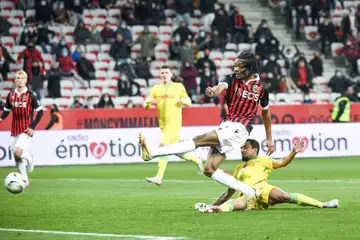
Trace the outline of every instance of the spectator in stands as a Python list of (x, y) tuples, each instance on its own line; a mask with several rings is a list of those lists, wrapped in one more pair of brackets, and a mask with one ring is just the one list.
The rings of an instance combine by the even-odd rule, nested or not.
[(305, 93), (309, 93), (310, 89), (311, 87), (312, 89), (312, 72), (310, 68), (306, 66), (306, 65), (304, 61), (300, 61), (297, 67), (293, 68), (292, 73), (291, 71), (291, 76), (294, 81), (297, 85), (299, 89)]
[(22, 58), (23, 60), (23, 70), (27, 73), (28, 77), (28, 84), (31, 85), (32, 73), (32, 63), (35, 61), (40, 61), (43, 65), (44, 63), (44, 61), (40, 52), (35, 48), (35, 44), (34, 41), (29, 41), (27, 45), (27, 48), (20, 52), (17, 59), (17, 61), (19, 64)]
[(40, 62), (38, 61), (33, 61), (32, 66), (32, 90), (35, 92), (38, 99), (39, 100), (43, 99), (44, 97), (44, 91), (43, 87), (44, 79), (43, 70), (41, 69)]
[(349, 39), (350, 40), (347, 40), (346, 44), (342, 50), (341, 51), (350, 64), (351, 70), (350, 75), (355, 76), (356, 76), (359, 74), (358, 70), (357, 61), (360, 57), (360, 49), (358, 45), (354, 42)]
[(84, 108), (87, 109), (95, 109), (96, 107), (94, 103), (93, 98), (92, 96), (88, 96), (85, 103), (84, 104)]
[(258, 27), (255, 33), (254, 37), (254, 41), (259, 42), (261, 38), (265, 38), (265, 40), (270, 40), (273, 36), (272, 31), (269, 29), (268, 24), (266, 19), (262, 19), (261, 22)]
[(95, 79), (95, 70), (94, 66), (91, 61), (87, 60), (85, 56), (86, 56), (85, 52), (80, 52), (80, 57), (76, 64), (78, 71), (79, 75), (84, 79), (88, 81)]
[(244, 17), (240, 12), (238, 8), (235, 8), (233, 13), (231, 17), (232, 23), (232, 41), (235, 43), (244, 43), (248, 33), (247, 32), (247, 24)]
[(51, 98), (59, 98), (61, 97), (61, 93), (60, 89), (61, 89), (60, 83), (61, 77), (62, 76), (57, 62), (53, 62), (50, 69), (46, 74), (46, 77), (48, 81), (47, 87), (48, 93), (48, 97)]
[(66, 41), (64, 37), (63, 37), (61, 38), (60, 39), (58, 44), (55, 48), (55, 52), (56, 60), (57, 60), (57, 62), (60, 57), (64, 49), (65, 49), (69, 52), (70, 52), (70, 48), (67, 46)]
[(223, 9), (219, 9), (216, 14), (215, 17), (215, 18), (211, 26), (213, 31), (216, 30), (218, 31), (218, 34), (221, 40), (226, 42), (228, 39), (228, 34), (230, 34), (231, 26), (231, 22), (229, 18), (225, 13)]
[(110, 22), (108, 21), (106, 21), (104, 25), (104, 27), (102, 31), (101, 32), (101, 36), (104, 43), (113, 43), (115, 40), (116, 34), (114, 30), (110, 28)]
[(269, 92), (274, 93), (279, 93), (280, 91), (280, 80), (277, 76), (270, 72), (266, 73), (265, 72), (264, 78), (264, 82), (267, 89), (269, 89)]
[(39, 0), (35, 1), (35, 17), (37, 22), (41, 22), (40, 21), (44, 23), (50, 22), (53, 18), (53, 10), (52, 1), (50, 0)]
[(132, 26), (136, 24), (137, 22), (137, 20), (135, 16), (135, 12), (134, 7), (132, 2), (128, 0), (129, 1), (126, 1), (121, 11), (121, 19), (127, 23), (128, 25)]
[[(137, 76), (134, 68), (132, 62), (133, 61), (129, 58), (126, 62), (120, 62), (116, 65), (115, 70), (120, 72), (120, 80), (125, 83), (127, 84), (123, 85), (118, 82), (119, 93), (122, 86), (125, 86), (125, 89), (129, 97), (130, 96), (135, 96), (140, 95), (140, 85), (136, 82), (134, 82), (134, 80)], [(134, 95), (133, 91), (134, 87), (138, 90), (136, 92)]]
[(173, 37), (174, 37), (179, 34), (180, 36), (180, 44), (183, 45), (186, 40), (192, 40), (194, 36), (194, 34), (187, 26), (185, 22), (186, 21), (182, 21), (181, 20), (180, 25), (173, 33)]
[(177, 14), (176, 17), (178, 22), (185, 21), (188, 26), (191, 24), (191, 15), (193, 11), (193, 0), (174, 0), (175, 10)]
[(90, 31), (85, 25), (84, 21), (81, 18), (78, 22), (77, 26), (75, 29), (73, 34), (74, 38), (75, 44), (86, 44), (88, 40), (89, 40), (91, 36), (91, 32)]
[(110, 55), (115, 61), (126, 62), (126, 61), (130, 56), (128, 45), (124, 40), (122, 35), (121, 34), (117, 34), (116, 36), (116, 40), (111, 46), (109, 53)]
[[(300, 52), (297, 46), (298, 45), (294, 45), (296, 52), (290, 47), (286, 47), (286, 49), (284, 45), (282, 49), (280, 52), (283, 57), (285, 61), (285, 66), (289, 71), (290, 72), (295, 66), (296, 59), (297, 59), (300, 54)], [(290, 73), (289, 74), (290, 76)]]
[(139, 59), (136, 61), (135, 68), (136, 75), (140, 78), (145, 79), (148, 83), (148, 79), (153, 78), (153, 77), (150, 71), (150, 63), (152, 59), (150, 58), (146, 58), (148, 59)]
[(192, 99), (195, 97), (196, 97), (197, 90), (197, 86), (196, 79), (198, 75), (198, 72), (195, 66), (189, 61), (185, 61), (183, 66), (181, 72), (180, 76), (183, 80), (184, 85), (187, 91), (190, 98)]
[(8, 72), (10, 72), (10, 63), (16, 63), (16, 62), (9, 53), (6, 47), (3, 46), (1, 39), (0, 40), (0, 71), (2, 76), (2, 80), (5, 81), (9, 80), (8, 79)]
[(51, 48), (51, 53), (55, 52), (55, 45), (52, 43), (50, 43), (50, 38), (52, 38), (56, 36), (56, 33), (53, 31), (48, 29), (47, 23), (43, 24), (40, 23), (38, 26), (37, 31), (37, 39), (36, 43), (37, 45), (41, 45), (42, 48), (44, 53), (48, 53), (48, 51), (46, 47), (48, 44)]
[(344, 35), (344, 41), (349, 37), (356, 39), (356, 35), (353, 34), (354, 31), (356, 31), (356, 23), (355, 10), (352, 8), (349, 9), (350, 13), (349, 14), (345, 14), (342, 19), (341, 24)]
[(151, 20), (150, 21), (152, 10), (152, 1), (146, 0), (140, 0), (135, 3), (135, 8), (136, 14), (138, 17), (140, 26), (141, 25), (147, 25), (149, 24)]
[(46, 130), (62, 130), (63, 128), (63, 118), (59, 110), (57, 105), (55, 104), (53, 104), (50, 111), (51, 117), (49, 122), (45, 129)]
[(313, 102), (311, 98), (310, 97), (309, 93), (304, 93), (303, 95), (303, 99), (302, 104), (312, 104)]
[(70, 107), (70, 109), (79, 109), (83, 108), (83, 103), (82, 105), (80, 96), (74, 96), (74, 101)]
[(208, 49), (207, 48), (204, 52), (204, 57), (199, 59), (196, 64), (196, 67), (200, 73), (204, 72), (206, 68), (209, 68), (211, 72), (211, 75), (215, 75), (216, 77), (216, 66), (213, 60), (209, 58), (210, 50)]
[(306, 5), (308, 4), (308, 0), (295, 0), (292, 2), (292, 6), (295, 8), (296, 14), (296, 22), (295, 31), (296, 39), (299, 39), (300, 37), (300, 25), (302, 19), (305, 25), (309, 25), (308, 19), (308, 15), (306, 9)]
[(65, 0), (65, 9), (71, 11), (71, 17), (70, 19), (71, 25), (76, 25), (78, 21), (78, 19), (80, 19), (86, 6), (86, 0)]
[[(300, 92), (300, 90), (294, 82), (290, 77), (283, 76), (280, 81), (280, 92), (285, 92), (285, 91), (290, 93), (299, 92)], [(282, 87), (284, 91), (281, 91)]]
[(155, 59), (155, 54), (154, 49), (155, 47), (160, 41), (157, 37), (150, 32), (148, 26), (145, 26), (144, 30), (136, 40), (134, 43), (135, 44), (140, 43), (141, 48), (140, 51), (140, 57), (144, 59), (151, 57), (151, 58)]
[(315, 76), (322, 76), (323, 74), (323, 62), (320, 56), (318, 51), (316, 51), (315, 50), (314, 55), (313, 59), (310, 61), (310, 65), (312, 68), (313, 72)]
[(131, 109), (132, 108), (136, 108), (136, 106), (131, 99), (129, 100), (128, 101), (125, 106), (125, 108)]
[(181, 39), (180, 34), (176, 34), (178, 35), (175, 35), (171, 42), (170, 49), (170, 59), (173, 60), (180, 60), (180, 58), (178, 50), (182, 45), (181, 43)]
[(126, 43), (128, 44), (132, 43), (133, 39), (132, 38), (132, 34), (128, 27), (127, 26), (127, 25), (125, 21), (121, 21), (120, 25), (116, 32), (116, 34), (121, 34), (123, 37)]
[(319, 32), (321, 44), (321, 53), (324, 54), (325, 54), (325, 48), (330, 45), (331, 45), (331, 43), (335, 41), (336, 37), (335, 32), (335, 27), (332, 22), (330, 22), (329, 18), (326, 16), (325, 15), (323, 23), (319, 25)]
[(76, 47), (76, 48), (74, 52), (73, 52), (71, 56), (72, 56), (73, 61), (76, 62), (80, 59), (81, 51), (82, 53), (81, 45), (77, 46)]
[(184, 63), (188, 61), (189, 62), (192, 64), (194, 63), (194, 51), (197, 50), (203, 46), (201, 45), (197, 46), (195, 43), (188, 40), (186, 40), (184, 46), (177, 47), (177, 48), (173, 50), (177, 53), (179, 53), (180, 59), (181, 62)]
[(158, 26), (161, 25), (165, 25), (166, 23), (166, 16), (165, 14), (166, 4), (167, 6), (166, 1), (162, 0), (152, 0), (151, 13), (151, 24), (154, 25)]
[(277, 61), (276, 55), (272, 53), (270, 56), (268, 61), (264, 67), (262, 71), (266, 73), (267, 74), (271, 72), (275, 79), (276, 78), (278, 82), (279, 81), (282, 74), (281, 73), (281, 67)]
[(86, 85), (84, 79), (77, 73), (74, 62), (73, 61), (71, 55), (70, 57), (70, 52), (63, 48), (62, 55), (59, 59), (59, 67), (63, 76), (70, 77), (72, 77), (79, 82), (84, 86)]
[(311, 22), (313, 26), (316, 26), (320, 24), (320, 16), (322, 8), (323, 3), (322, 1), (314, 0), (315, 1), (311, 1), (311, 15), (310, 13), (311, 18)]
[(209, 67), (206, 67), (201, 75), (200, 86), (200, 93), (202, 100), (203, 103), (209, 103), (211, 102), (211, 98), (208, 97), (205, 93), (206, 88), (208, 87), (212, 87), (216, 85), (216, 75), (214, 75)]
[(121, 74), (120, 79), (117, 83), (118, 93), (119, 96), (132, 96), (132, 88), (129, 80), (128, 79), (127, 75), (123, 74)]
[(280, 52), (279, 45), (280, 45), (278, 39), (274, 36), (272, 36), (269, 40), (269, 44), (271, 47), (271, 48), (270, 52), (275, 55), (276, 59), (277, 57), (278, 59), (281, 54)]
[(217, 30), (213, 30), (212, 32), (211, 39), (211, 49), (213, 50), (217, 50), (223, 52), (225, 51), (225, 47), (227, 42), (228, 41), (220, 36), (218, 31)]
[(200, 46), (202, 46), (197, 49), (200, 51), (204, 51), (202, 50), (209, 49), (211, 46), (211, 37), (204, 32), (206, 31), (200, 30), (198, 36), (195, 40), (196, 45)]
[(0, 16), (0, 36), (7, 36), (9, 35), (9, 31), (12, 25), (9, 21), (4, 18)]
[(341, 93), (345, 92), (347, 88), (351, 86), (352, 84), (352, 83), (340, 70), (336, 70), (336, 71), (334, 75), (330, 80), (328, 83), (328, 87), (330, 87), (332, 92)]
[(213, 21), (215, 18), (215, 2), (216, 4), (217, 0), (200, 0), (200, 2), (199, 7), (202, 14), (203, 15), (202, 20), (204, 28), (205, 31), (210, 32), (211, 30), (211, 25)]
[(22, 45), (27, 45), (29, 41), (33, 41), (35, 40), (37, 36), (35, 30), (31, 30), (28, 26), (25, 25), (25, 26), (20, 36), (20, 39), (19, 44)]
[(97, 106), (97, 108), (115, 108), (115, 106), (112, 100), (112, 97), (108, 94), (106, 93), (102, 95), (99, 102)]
[(91, 35), (88, 43), (91, 44), (101, 44), (103, 43), (102, 39), (101, 34), (97, 29), (96, 25), (94, 25), (93, 27), (92, 25), (91, 31)]
[(272, 48), (271, 43), (267, 40), (265, 36), (260, 36), (259, 41), (256, 46), (255, 50), (255, 54), (261, 57), (259, 58), (262, 60), (268, 59), (269, 56), (271, 52)]
[(99, 4), (101, 8), (109, 9), (113, 8), (113, 7), (115, 3), (115, 1), (113, 0), (98, 0)]
[(56, 8), (54, 13), (55, 17), (55, 22), (59, 23), (60, 24), (65, 24), (65, 25), (69, 24), (70, 20), (70, 16), (67, 9), (66, 10), (64, 1), (59, 1)]

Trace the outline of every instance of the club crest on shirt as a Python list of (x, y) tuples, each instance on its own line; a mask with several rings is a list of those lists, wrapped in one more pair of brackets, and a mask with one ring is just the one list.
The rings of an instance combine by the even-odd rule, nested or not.
[(252, 88), (253, 92), (258, 92), (259, 88), (259, 86), (257, 85), (253, 85)]

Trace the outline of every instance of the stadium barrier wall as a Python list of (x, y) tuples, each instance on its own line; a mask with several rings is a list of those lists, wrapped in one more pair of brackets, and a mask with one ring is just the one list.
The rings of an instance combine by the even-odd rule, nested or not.
[[(64, 129), (91, 129), (114, 128), (129, 128), (158, 127), (158, 114), (156, 109), (151, 109), (147, 110), (141, 109), (97, 109), (95, 110), (65, 110), (61, 112), (64, 118)], [(331, 113), (332, 105), (322, 104), (315, 104), (313, 105), (300, 105), (292, 106), (288, 105), (284, 106), (271, 106), (272, 120), (274, 124), (312, 123), (331, 123)], [(216, 107), (195, 107), (193, 108), (187, 108), (183, 109), (183, 126), (217, 126), (221, 120), (220, 117), (220, 108)], [(360, 104), (351, 104), (351, 122), (360, 122)], [(44, 129), (50, 120), (50, 113), (46, 112), (43, 118), (39, 124), (38, 129)], [(11, 126), (11, 115), (7, 119), (0, 124), (0, 131), (10, 130)], [(254, 123), (262, 124), (260, 108), (258, 113), (254, 119)]]
[[(31, 153), (33, 154), (36, 165), (57, 165), (90, 164), (131, 163), (144, 163), (140, 154), (140, 148), (138, 144), (138, 132), (142, 131), (147, 137), (148, 141), (153, 147), (158, 146), (161, 138), (161, 134), (159, 128), (143, 128), (141, 129), (115, 129), (89, 130), (37, 131), (34, 136), (31, 146)], [(302, 157), (328, 157), (351, 156), (360, 156), (360, 148), (358, 142), (358, 129), (360, 129), (360, 123), (349, 123), (347, 124), (285, 124), (273, 126), (273, 139), (275, 143), (276, 151), (272, 156), (275, 158), (281, 158), (287, 154), (291, 149), (292, 142), (297, 139), (304, 138), (306, 143), (306, 150), (297, 156)], [(9, 132), (0, 132), (0, 166), (14, 166), (13, 157), (10, 150), (11, 141)], [(181, 132), (182, 139), (188, 139), (198, 134), (202, 134), (216, 127), (203, 126), (201, 127), (184, 127)], [(261, 125), (255, 125), (250, 137), (258, 140), (261, 145), (261, 153), (264, 154), (266, 144), (264, 127)], [(229, 159), (234, 160), (241, 159), (240, 148), (229, 155)], [(201, 148), (196, 150), (196, 154), (201, 157), (205, 158), (208, 152), (208, 148)], [(171, 157), (169, 161), (180, 161), (175, 157)]]

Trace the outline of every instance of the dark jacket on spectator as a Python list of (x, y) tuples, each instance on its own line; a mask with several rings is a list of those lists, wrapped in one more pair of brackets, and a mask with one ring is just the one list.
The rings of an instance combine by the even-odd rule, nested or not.
[(322, 76), (323, 72), (323, 63), (320, 57), (318, 56), (316, 57), (314, 57), (310, 62), (310, 66), (312, 67), (313, 73), (317, 76)]
[(78, 70), (79, 75), (84, 79), (86, 80), (90, 80), (94, 79), (95, 75), (95, 70), (94, 66), (91, 61), (90, 61), (84, 57), (80, 57), (76, 65)]
[(84, 9), (86, 6), (86, 0), (64, 0), (65, 5), (64, 3), (66, 9), (70, 10), (76, 12), (74, 13), (82, 14)]
[(231, 27), (231, 23), (229, 17), (224, 14), (223, 15), (217, 14), (212, 24), (212, 29), (216, 29), (219, 33), (220, 36), (224, 38), (230, 31), (229, 31)]
[(342, 72), (337, 71), (333, 77), (332, 77), (328, 83), (328, 85), (331, 89), (332, 92), (341, 93), (345, 92), (346, 91), (348, 87), (352, 85), (352, 82), (341, 73)]
[(182, 15), (186, 13), (192, 13), (193, 7), (193, 0), (175, 0), (175, 9), (176, 13), (177, 13)]
[(49, 22), (52, 20), (53, 16), (53, 1), (51, 0), (39, 0), (35, 1), (35, 17), (37, 22), (41, 21), (42, 22), (44, 23)]
[(187, 27), (181, 27), (181, 26), (178, 28), (173, 32), (173, 36), (177, 36), (175, 35), (179, 34), (181, 38), (180, 43), (183, 44), (184, 44), (185, 40), (189, 40), (193, 39), (194, 35), (194, 33)]
[(36, 32), (31, 30), (26, 27), (25, 27), (23, 31), (20, 36), (20, 39), (19, 44), (22, 45), (27, 45), (28, 42), (36, 39), (37, 35)]
[(73, 34), (75, 43), (78, 44), (86, 44), (87, 40), (91, 37), (91, 33), (90, 31), (85, 25), (81, 26), (80, 25), (81, 21), (83, 24), (83, 22), (81, 19), (78, 23), (77, 27), (75, 29)]
[(198, 72), (196, 68), (193, 66), (189, 66), (191, 67), (184, 67), (181, 72), (180, 76), (183, 80), (184, 85), (187, 90), (196, 90), (197, 86), (196, 81), (196, 77), (198, 76)]
[(51, 69), (47, 72), (46, 77), (48, 80), (47, 88), (48, 90), (48, 97), (51, 98), (60, 98), (61, 96), (61, 90), (60, 92), (61, 86), (60, 88), (61, 73), (59, 68), (49, 68)]
[(9, 21), (2, 17), (0, 17), (0, 36), (3, 35), (7, 36), (12, 25)]
[(203, 14), (214, 13), (215, 11), (215, 3), (218, 1), (216, 0), (200, 0), (200, 9), (202, 13)]
[(46, 27), (40, 27), (42, 28), (38, 28), (37, 39), (37, 44), (40, 45), (41, 45), (41, 43), (49, 44), (50, 38), (49, 40), (49, 36), (50, 34), (52, 39), (56, 34), (54, 31), (50, 30)]
[(111, 46), (109, 53), (111, 57), (115, 60), (127, 58), (129, 58), (128, 46), (124, 40), (120, 41), (115, 41)]

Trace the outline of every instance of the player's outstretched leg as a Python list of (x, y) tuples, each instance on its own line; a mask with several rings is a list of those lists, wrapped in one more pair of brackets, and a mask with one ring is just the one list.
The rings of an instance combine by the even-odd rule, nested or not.
[(191, 153), (183, 153), (185, 154), (176, 155), (182, 159), (187, 160), (185, 161), (190, 161), (196, 164), (197, 164), (198, 170), (199, 170), (199, 174), (203, 174), (204, 170), (203, 164), (203, 160), (195, 155)]
[(302, 206), (311, 206), (321, 208), (337, 208), (339, 205), (339, 201), (336, 199), (332, 200), (328, 202), (322, 202), (313, 198), (312, 198), (300, 193), (291, 193), (290, 196), (290, 203), (296, 204)]

